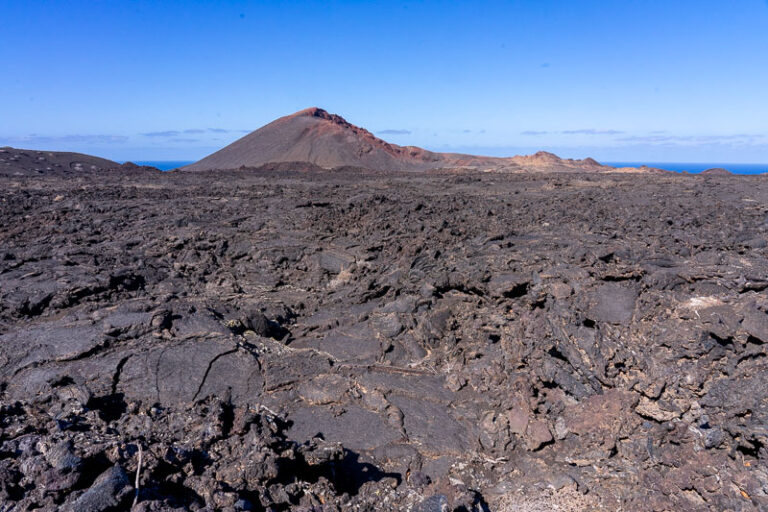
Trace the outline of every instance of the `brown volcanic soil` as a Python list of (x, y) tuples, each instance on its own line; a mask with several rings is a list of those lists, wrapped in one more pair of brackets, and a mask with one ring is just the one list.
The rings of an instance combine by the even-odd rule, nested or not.
[[(767, 181), (762, 177), (478, 174), (454, 175), (275, 172), (157, 173), (62, 173), (0, 178), (0, 510), (125, 510), (138, 495), (135, 510), (477, 510), (739, 510), (766, 510), (768, 404)], [(140, 490), (132, 488), (139, 468)]]
[[(534, 155), (500, 158), (448, 153), (435, 153), (417, 147), (407, 146), (403, 147), (385, 142), (364, 129), (351, 124), (341, 117), (313, 107), (279, 119), (259, 129), (205, 158), (182, 169), (195, 171), (225, 169), (239, 169), (243, 167), (259, 167), (269, 164), (287, 162), (307, 162), (326, 169), (349, 167), (362, 168), (379, 171), (421, 171), (438, 169), (487, 170), (503, 172), (615, 172), (614, 168), (602, 165), (590, 158), (583, 160), (562, 159), (550, 153), (540, 152)], [(659, 169), (639, 168), (623, 168), (620, 172), (659, 172)]]

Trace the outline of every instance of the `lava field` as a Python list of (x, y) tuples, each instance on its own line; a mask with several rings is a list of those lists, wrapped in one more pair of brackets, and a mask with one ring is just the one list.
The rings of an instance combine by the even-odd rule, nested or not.
[(768, 510), (768, 357), (768, 179), (761, 177), (675, 175), (315, 172), (281, 170), (161, 173), (142, 168), (94, 172), (79, 168), (0, 178), (0, 511), (33, 510), (411, 511), (415, 512), (592, 510), (625, 511)]

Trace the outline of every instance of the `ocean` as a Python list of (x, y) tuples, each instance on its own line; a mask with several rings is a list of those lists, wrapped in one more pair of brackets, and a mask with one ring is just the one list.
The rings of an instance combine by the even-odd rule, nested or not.
[(163, 171), (167, 171), (193, 163), (193, 161), (131, 161), (136, 164), (141, 165), (152, 166)]
[[(674, 163), (652, 162), (600, 162), (606, 165), (618, 167), (638, 167), (642, 165), (664, 169), (677, 172), (681, 172), (685, 171), (696, 174), (711, 168), (724, 168), (735, 174), (750, 175), (768, 173), (768, 164), (738, 164), (716, 163)], [(152, 166), (164, 171), (173, 169), (193, 163), (192, 161), (133, 161), (138, 165), (145, 165)]]
[(746, 175), (754, 175), (768, 172), (768, 164), (739, 164), (717, 163), (684, 163), (640, 162), (600, 162), (606, 165), (617, 167), (638, 167), (642, 165), (669, 170), (670, 171), (681, 172), (685, 171), (691, 173), (696, 174), (711, 168), (724, 168), (735, 174)]

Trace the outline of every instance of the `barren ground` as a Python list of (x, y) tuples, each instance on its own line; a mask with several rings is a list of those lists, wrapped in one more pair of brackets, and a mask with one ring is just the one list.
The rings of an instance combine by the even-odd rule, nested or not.
[[(616, 175), (417, 175), (364, 173), (236, 172), (185, 173), (53, 171), (33, 176), (0, 176), (0, 510), (122, 510), (138, 499), (134, 510), (406, 510), (436, 512), (443, 510), (767, 510), (768, 311), (768, 179), (760, 177)], [(139, 492), (133, 487), (140, 459)]]

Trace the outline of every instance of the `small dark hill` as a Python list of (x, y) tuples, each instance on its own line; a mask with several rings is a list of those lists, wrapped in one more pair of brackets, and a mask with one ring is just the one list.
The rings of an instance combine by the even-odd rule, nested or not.
[(130, 163), (122, 164), (103, 158), (79, 153), (32, 150), (7, 147), (1, 147), (0, 152), (0, 175), (31, 175), (44, 174), (50, 172), (66, 172), (77, 173), (110, 170), (130, 171), (149, 170), (157, 170), (153, 168), (140, 166)]

